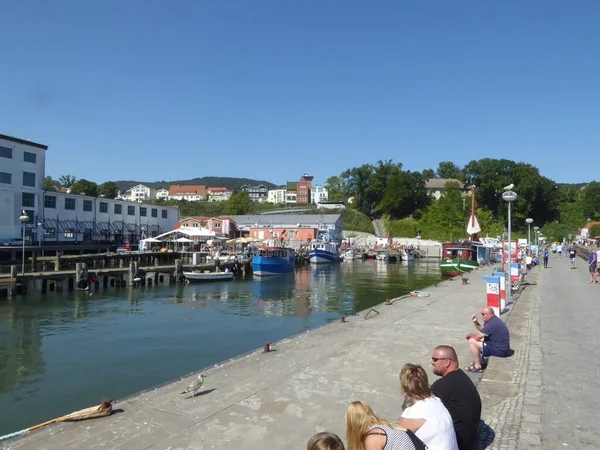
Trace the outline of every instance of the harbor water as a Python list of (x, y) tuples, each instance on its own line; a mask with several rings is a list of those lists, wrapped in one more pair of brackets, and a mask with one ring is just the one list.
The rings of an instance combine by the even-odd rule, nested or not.
[(0, 301), (0, 436), (99, 402), (102, 397), (119, 399), (263, 346), (266, 341), (273, 342), (326, 324), (414, 290), (422, 290), (440, 280), (439, 260), (424, 260), (407, 264), (369, 260), (302, 268), (291, 274), (266, 279), (250, 278), (231, 282), (110, 289), (88, 292), (67, 292), (42, 295), (32, 291), (26, 296)]

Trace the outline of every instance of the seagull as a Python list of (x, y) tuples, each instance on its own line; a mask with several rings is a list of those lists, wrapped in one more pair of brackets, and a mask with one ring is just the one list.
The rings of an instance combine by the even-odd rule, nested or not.
[(503, 188), (505, 190), (510, 190), (514, 188), (514, 184), (512, 183), (508, 185)]
[(206, 375), (202, 374), (198, 375), (198, 379), (193, 382), (189, 385), (186, 388), (181, 394), (192, 392), (194, 397), (199, 389), (200, 390), (203, 385), (204, 381), (204, 378), (206, 378)]

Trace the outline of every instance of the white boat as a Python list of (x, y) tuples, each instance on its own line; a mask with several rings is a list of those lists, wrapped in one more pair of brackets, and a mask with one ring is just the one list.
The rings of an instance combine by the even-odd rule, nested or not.
[(226, 272), (183, 272), (183, 274), (189, 282), (204, 282), (225, 281), (229, 281), (233, 279), (233, 272), (224, 271)]
[(376, 253), (376, 259), (379, 260), (383, 261), (388, 260), (388, 255), (387, 251), (381, 251)]
[(402, 261), (414, 261), (415, 257), (415, 255), (412, 249), (410, 248), (403, 248), (401, 251), (401, 257)]
[(339, 262), (341, 259), (338, 253), (337, 245), (333, 242), (316, 240), (310, 244), (309, 259), (310, 263), (328, 263)]
[(342, 253), (341, 258), (345, 261), (351, 261), (356, 259), (356, 257), (355, 253), (353, 249), (350, 249)]

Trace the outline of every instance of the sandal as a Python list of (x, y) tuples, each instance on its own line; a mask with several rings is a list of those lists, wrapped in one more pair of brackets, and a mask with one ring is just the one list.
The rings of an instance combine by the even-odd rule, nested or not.
[(483, 371), (486, 370), (482, 367), (480, 367), (478, 368), (472, 365), (465, 369), (469, 372), (474, 373), (483, 373)]

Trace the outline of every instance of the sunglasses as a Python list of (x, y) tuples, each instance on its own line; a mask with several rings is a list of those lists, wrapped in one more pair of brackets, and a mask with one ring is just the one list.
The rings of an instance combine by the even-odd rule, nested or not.
[(450, 358), (439, 358), (433, 357), (430, 359), (434, 362), (438, 362), (440, 360), (448, 360), (452, 361), (454, 359)]

